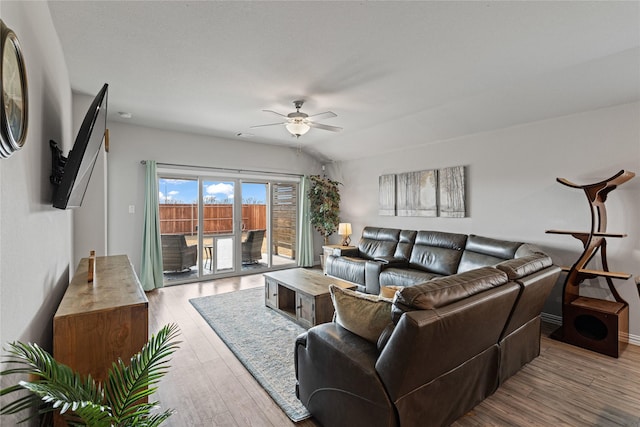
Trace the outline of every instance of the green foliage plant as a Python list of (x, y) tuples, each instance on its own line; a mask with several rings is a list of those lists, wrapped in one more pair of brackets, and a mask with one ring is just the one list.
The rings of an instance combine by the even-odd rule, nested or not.
[(328, 237), (332, 234), (337, 231), (340, 220), (339, 217), (340, 195), (338, 186), (342, 183), (330, 179), (324, 176), (313, 175), (309, 177), (311, 184), (308, 195), (310, 201), (311, 219), (311, 225), (324, 237), (324, 244), (328, 244)]
[[(16, 342), (8, 344), (8, 349), (3, 361), (13, 367), (0, 372), (1, 376), (14, 374), (27, 375), (31, 379), (0, 390), (0, 396), (26, 389), (29, 393), (18, 398), (0, 409), (0, 415), (14, 414), (36, 406), (38, 411), (35, 415), (58, 411), (70, 426), (111, 427), (151, 427), (158, 426), (171, 416), (174, 411), (151, 412), (159, 408), (159, 401), (147, 402), (147, 398), (157, 390), (156, 385), (168, 370), (170, 357), (178, 347), (177, 337), (179, 330), (177, 324), (170, 324), (163, 327), (156, 335), (151, 337), (140, 352), (131, 357), (129, 366), (120, 359), (113, 363), (104, 384), (95, 381), (90, 375), (85, 377), (74, 371), (69, 367), (56, 361), (51, 355), (36, 344)], [(33, 417), (29, 417), (21, 421), (27, 421)]]

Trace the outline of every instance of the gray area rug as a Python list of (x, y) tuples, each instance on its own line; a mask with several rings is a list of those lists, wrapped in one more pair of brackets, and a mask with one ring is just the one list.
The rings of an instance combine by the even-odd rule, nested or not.
[(297, 422), (310, 417), (309, 412), (295, 396), (294, 346), (295, 340), (305, 329), (282, 315), (266, 307), (264, 301), (264, 289), (262, 287), (191, 299), (190, 302), (248, 370), (293, 422)]

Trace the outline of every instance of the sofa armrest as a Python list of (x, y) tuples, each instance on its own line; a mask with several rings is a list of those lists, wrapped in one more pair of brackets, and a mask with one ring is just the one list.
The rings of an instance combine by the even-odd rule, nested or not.
[(402, 258), (398, 258), (389, 256), (390, 257), (378, 257), (374, 258), (374, 261), (376, 261), (382, 264), (386, 267), (390, 267), (407, 268), (409, 267), (409, 264), (407, 260)]
[(365, 265), (365, 293), (377, 295), (381, 292), (380, 291), (379, 277), (383, 267), (382, 263), (378, 261), (367, 261)]
[(332, 254), (332, 255), (337, 256), (359, 257), (360, 253), (357, 247), (355, 248), (334, 248)]
[[(326, 323), (311, 328), (296, 340), (294, 357), (297, 383), (296, 392), (300, 400), (323, 425), (334, 426), (396, 425), (394, 408), (375, 369), (375, 364), (378, 354), (376, 345), (348, 331), (335, 323)], [(342, 412), (336, 408), (350, 408)]]
[(540, 316), (548, 297), (556, 283), (561, 271), (559, 267), (553, 265), (542, 270), (521, 278), (515, 281), (521, 286), (520, 294), (513, 311), (502, 335), (501, 340), (536, 317)]
[(295, 392), (297, 397), (299, 398), (298, 381), (298, 369), (299, 371), (298, 364), (298, 349), (300, 346), (303, 350), (307, 345), (307, 337), (308, 331), (299, 335), (296, 339), (294, 346), (294, 367), (296, 379), (296, 388)]
[(409, 264), (407, 260), (401, 258), (389, 257), (377, 257), (373, 260), (366, 261), (365, 270), (365, 293), (378, 295), (380, 292), (380, 288), (379, 277), (382, 270), (389, 267), (408, 268)]

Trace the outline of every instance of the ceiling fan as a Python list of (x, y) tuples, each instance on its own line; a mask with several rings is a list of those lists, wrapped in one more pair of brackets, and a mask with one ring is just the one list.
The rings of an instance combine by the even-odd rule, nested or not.
[(285, 118), (286, 120), (282, 122), (251, 126), (251, 128), (280, 125), (285, 125), (286, 129), (294, 136), (297, 138), (307, 133), (311, 127), (319, 129), (337, 132), (342, 131), (341, 127), (332, 126), (319, 123), (309, 120), (311, 118), (317, 119), (338, 117), (335, 113), (329, 111), (312, 115), (309, 115), (300, 111), (304, 102), (303, 100), (295, 100), (293, 103), (297, 111), (285, 115), (272, 110), (262, 110), (262, 111), (274, 114)]

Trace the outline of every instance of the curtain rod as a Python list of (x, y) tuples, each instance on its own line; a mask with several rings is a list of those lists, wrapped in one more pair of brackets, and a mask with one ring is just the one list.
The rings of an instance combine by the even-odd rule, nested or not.
[[(156, 164), (159, 166), (165, 166), (196, 169), (201, 169), (215, 171), (231, 172), (242, 173), (252, 173), (265, 174), (285, 176), (302, 177), (304, 175), (291, 173), (281, 172), (259, 171), (260, 170), (243, 169), (223, 168), (217, 167), (201, 166), (187, 165), (168, 163), (163, 163), (157, 162)], [(139, 164), (146, 165), (147, 160), (141, 160)]]

